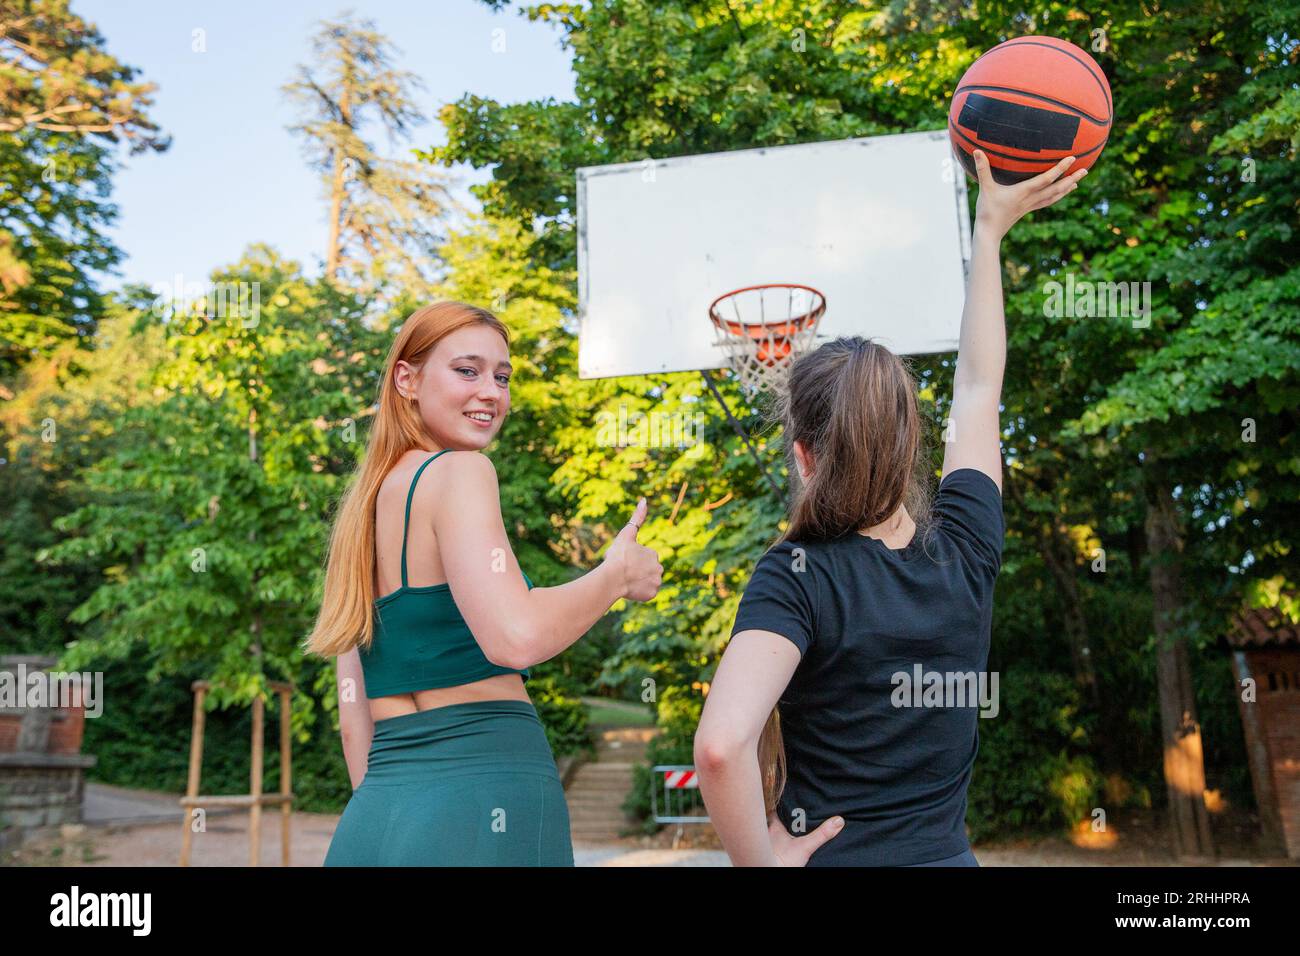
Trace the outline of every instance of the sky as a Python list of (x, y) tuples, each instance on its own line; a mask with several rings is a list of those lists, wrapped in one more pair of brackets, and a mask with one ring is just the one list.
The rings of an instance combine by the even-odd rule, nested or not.
[[(169, 150), (132, 156), (120, 149), (112, 199), (120, 214), (109, 234), (126, 255), (117, 275), (102, 276), (101, 288), (114, 289), (127, 282), (172, 286), (178, 273), (185, 282), (205, 282), (212, 269), (237, 260), (249, 242), (265, 242), (302, 264), (307, 274), (319, 274), (327, 235), (323, 182), (307, 165), (300, 140), (286, 130), (297, 118), (294, 105), (280, 90), (311, 57), (310, 42), (316, 23), (349, 9), (369, 20), (397, 47), (396, 66), (415, 73), (425, 84), (416, 101), (430, 122), (416, 129), (409, 146), (424, 147), (445, 141), (437, 110), (468, 92), (506, 102), (574, 98), (569, 52), (560, 46), (561, 32), (548, 24), (532, 23), (513, 10), (495, 14), (478, 0), (360, 0), (350, 5), (290, 0), (174, 0), (72, 0), (72, 10), (98, 27), (110, 55), (140, 71), (136, 79), (158, 84), (149, 116), (173, 141)], [(465, 167), (457, 171), (456, 198), (473, 203), (465, 189), (490, 174)], [(393, 155), (379, 127), (370, 128), (371, 142), (384, 154)], [(195, 30), (201, 30), (203, 52), (196, 52)]]

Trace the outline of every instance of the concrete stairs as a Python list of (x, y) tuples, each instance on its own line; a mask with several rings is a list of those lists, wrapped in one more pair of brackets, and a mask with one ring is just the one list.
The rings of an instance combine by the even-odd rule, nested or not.
[(596, 844), (621, 842), (621, 831), (632, 824), (622, 811), (621, 806), (632, 787), (634, 766), (645, 763), (646, 743), (658, 733), (657, 728), (617, 728), (596, 731), (597, 751), (595, 759), (578, 767), (566, 786), (566, 799), (569, 810), (573, 844)]

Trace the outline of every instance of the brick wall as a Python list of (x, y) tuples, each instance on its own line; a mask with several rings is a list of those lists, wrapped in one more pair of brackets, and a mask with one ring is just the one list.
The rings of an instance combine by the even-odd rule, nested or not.
[[(47, 753), (60, 754), (80, 754), (84, 732), (84, 707), (77, 706), (56, 711), (51, 717)], [(19, 712), (12, 710), (0, 710), (0, 753), (12, 753), (16, 751), (20, 725), (22, 718)]]
[(1258, 692), (1257, 705), (1260, 709), (1261, 725), (1265, 738), (1287, 853), (1292, 859), (1300, 859), (1300, 647), (1255, 648), (1247, 651), (1252, 674), (1256, 677)]

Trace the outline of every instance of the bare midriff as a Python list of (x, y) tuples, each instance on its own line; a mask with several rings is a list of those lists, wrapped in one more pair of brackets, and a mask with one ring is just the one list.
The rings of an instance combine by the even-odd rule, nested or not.
[(521, 676), (517, 674), (499, 674), (477, 681), (452, 687), (431, 689), (373, 698), (369, 701), (372, 720), (376, 721), (459, 703), (506, 699), (530, 702)]

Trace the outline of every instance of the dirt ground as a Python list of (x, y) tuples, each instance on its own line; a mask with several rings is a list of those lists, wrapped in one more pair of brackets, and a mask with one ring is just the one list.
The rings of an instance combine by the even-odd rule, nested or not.
[[(1300, 861), (1287, 860), (1281, 847), (1260, 845), (1258, 820), (1251, 814), (1233, 809), (1214, 815), (1212, 825), (1218, 855), (1214, 859), (1178, 861), (1170, 850), (1171, 836), (1157, 813), (1133, 809), (1114, 814), (1105, 833), (1095, 833), (1086, 827), (1073, 836), (1038, 836), (972, 844), (973, 851), (982, 866), (1167, 866), (1192, 865), (1243, 866), (1300, 866)], [(722, 850), (716, 835), (709, 826), (665, 827), (652, 837), (642, 838), (645, 844), (663, 848)]]
[[(974, 845), (981, 866), (1170, 866), (1194, 864), (1225, 866), (1294, 866), (1297, 862), (1256, 846), (1254, 822), (1248, 817), (1215, 821), (1219, 855), (1214, 860), (1176, 862), (1169, 851), (1167, 835), (1148, 814), (1133, 814), (1113, 822), (1107, 835), (1080, 837), (1081, 846), (1063, 836)], [(180, 821), (174, 823), (95, 827), (73, 826), (49, 830), (26, 842), (4, 862), (8, 865), (63, 866), (177, 866), (179, 862), (182, 835)], [(725, 866), (729, 863), (709, 827), (669, 827), (650, 837), (628, 837), (617, 843), (594, 846), (575, 844), (575, 860), (579, 866)], [(244, 812), (208, 818), (206, 832), (194, 833), (191, 866), (245, 866), (249, 864), (248, 817)], [(291, 866), (321, 866), (338, 819), (337, 815), (296, 812), (291, 815)], [(263, 812), (260, 866), (280, 866), (280, 813)]]

